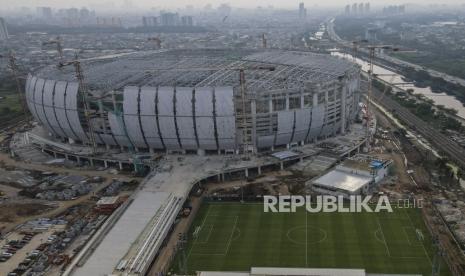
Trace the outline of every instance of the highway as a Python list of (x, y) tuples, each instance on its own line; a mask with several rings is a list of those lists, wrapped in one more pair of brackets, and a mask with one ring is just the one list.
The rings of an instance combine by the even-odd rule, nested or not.
[[(454, 141), (440, 132), (436, 129), (432, 127), (426, 122), (419, 118), (390, 97), (382, 97), (382, 102), (375, 99), (381, 98), (381, 93), (378, 91), (373, 91), (373, 100), (395, 114), (405, 123), (419, 133), (434, 145), (439, 150), (443, 152), (461, 168), (465, 169), (465, 149), (463, 148)], [(413, 67), (418, 70), (422, 69), (428, 71), (431, 75), (444, 78), (445, 80), (461, 84), (465, 86), (465, 80), (447, 75), (433, 70), (429, 70), (417, 65), (412, 64), (408, 64), (402, 61), (389, 57), (387, 60), (396, 64), (400, 64)], [(345, 47), (352, 47), (351, 43), (340, 38), (334, 31), (334, 17), (326, 22), (328, 34), (332, 40)], [(382, 58), (387, 58), (384, 54)]]
[(377, 101), (377, 99), (381, 98), (381, 93), (378, 91), (373, 91), (373, 96), (372, 100), (386, 108), (399, 117), (399, 119), (424, 137), (433, 144), (434, 147), (448, 155), (452, 161), (453, 161), (461, 168), (465, 169), (465, 149), (464, 149), (454, 141), (437, 130), (424, 121), (413, 114), (406, 108), (393, 99), (387, 96), (382, 97), (382, 101)]
[[(460, 85), (465, 86), (465, 79), (453, 76), (428, 68), (415, 64), (393, 57), (383, 54), (377, 54), (377, 58), (381, 59), (399, 66), (415, 68), (413, 69), (418, 70), (423, 70), (427, 72), (432, 76), (442, 78), (447, 81), (452, 83)], [(340, 38), (337, 34), (334, 29), (334, 17), (326, 21), (326, 28), (330, 39), (334, 41), (344, 47), (353, 48), (352, 42), (346, 41)], [(366, 53), (368, 53), (367, 49), (359, 48), (359, 51)]]

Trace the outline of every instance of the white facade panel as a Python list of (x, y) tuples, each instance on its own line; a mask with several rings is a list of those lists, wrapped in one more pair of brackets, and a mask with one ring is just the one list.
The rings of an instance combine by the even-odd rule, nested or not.
[(115, 142), (114, 137), (113, 139), (112, 135), (108, 134), (101, 134), (99, 135), (104, 144), (111, 145), (118, 145)]
[(216, 141), (214, 133), (213, 108), (213, 99), (212, 95), (213, 89), (209, 87), (204, 87), (200, 88), (196, 88), (195, 95), (196, 126), (199, 143), (199, 148), (213, 150), (217, 149)]
[(236, 131), (235, 118), (232, 116), (228, 116), (226, 117), (218, 117), (216, 118), (216, 122), (218, 134), (218, 140), (219, 148), (222, 149), (235, 149), (236, 147)]
[(280, 111), (282, 112), (278, 112), (278, 127), (276, 141), (276, 145), (284, 145), (290, 143), (291, 137), (293, 132), (294, 120), (294, 111)]
[(192, 98), (192, 94), (193, 88), (183, 87), (176, 87), (176, 118), (181, 144), (183, 149), (196, 149), (198, 148), (196, 139), (195, 134), (193, 112)]
[(78, 90), (79, 84), (76, 82), (69, 82), (66, 91), (66, 96), (65, 100), (66, 102), (66, 111), (67, 117), (73, 131), (79, 138), (79, 140), (86, 142), (88, 141), (87, 137), (82, 127), (79, 117), (77, 104), (78, 100)]
[(233, 91), (233, 87), (215, 87), (216, 112), (217, 116), (234, 116), (235, 112), (234, 110)]
[(220, 149), (232, 149), (236, 148), (236, 140), (235, 142), (236, 132), (235, 117), (233, 95), (233, 87), (215, 87), (215, 97), (216, 117), (216, 121), (218, 136), (218, 142)]
[(325, 107), (322, 105), (317, 106), (313, 107), (312, 114), (311, 128), (309, 133), (308, 140), (311, 140), (318, 137), (321, 133), (325, 115)]
[(275, 136), (273, 135), (270, 135), (266, 136), (261, 136), (257, 137), (257, 147), (260, 148), (265, 148), (274, 146), (274, 142)]
[(294, 111), (296, 112), (295, 132), (294, 130), (294, 133), (293, 142), (295, 142), (304, 141), (307, 135), (311, 117), (311, 109), (302, 109)]
[(33, 80), (35, 80), (35, 77), (31, 77), (33, 76), (30, 74), (28, 74), (28, 76), (26, 80), (25, 93), (25, 97), (27, 105), (30, 111), (32, 107), (30, 98), (31, 90), (31, 86), (33, 86), (34, 85)]
[(135, 147), (142, 147), (146, 148), (147, 146), (144, 140), (139, 120), (139, 104), (138, 102), (139, 88), (134, 86), (128, 86), (124, 88), (124, 94), (123, 92), (124, 99), (123, 103), (124, 119), (125, 126), (130, 140)]
[(65, 106), (65, 99), (67, 83), (62, 81), (60, 81), (56, 83), (55, 88), (54, 103), (54, 107), (57, 119), (58, 124), (60, 125), (62, 130), (63, 130), (67, 137), (77, 140), (78, 138), (73, 132), (70, 125), (69, 120), (68, 122)]
[(33, 96), (34, 108), (35, 116), (36, 118), (41, 124), (49, 129), (49, 127), (46, 123), (45, 118), (45, 113), (44, 115), (42, 104), (43, 106), (42, 99), (43, 89), (45, 84), (45, 80), (39, 78), (36, 83)]
[(37, 115), (35, 112), (35, 108), (34, 97), (35, 87), (37, 82), (37, 78), (32, 76), (31, 81), (28, 91), (27, 89), (26, 97), (28, 104), (29, 109), (31, 113), (37, 121)]
[(54, 97), (55, 81), (49, 80), (47, 80), (45, 84), (44, 90), (44, 94), (43, 99), (44, 109), (47, 121), (53, 129), (56, 134), (63, 137), (66, 137), (66, 135), (62, 130), (58, 122), (54, 109)]
[(146, 140), (150, 148), (160, 149), (164, 148), (162, 142), (159, 136), (158, 130), (157, 119), (155, 111), (155, 100), (157, 92), (156, 87), (141, 87), (140, 98), (140, 112), (142, 129)]
[(160, 130), (165, 146), (169, 149), (180, 149), (178, 138), (176, 132), (175, 120), (173, 107), (173, 103), (174, 87), (158, 87), (158, 117)]
[(131, 146), (131, 144), (122, 125), (123, 124), (123, 120), (120, 116), (118, 119), (118, 116), (111, 112), (108, 113), (108, 118), (111, 130), (115, 138), (119, 145), (124, 146)]

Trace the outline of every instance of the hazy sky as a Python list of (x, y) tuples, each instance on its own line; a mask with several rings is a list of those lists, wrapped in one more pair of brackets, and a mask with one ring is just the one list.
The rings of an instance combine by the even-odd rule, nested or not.
[(0, 0), (0, 7), (7, 8), (11, 8), (23, 6), (30, 7), (44, 6), (59, 7), (77, 7), (88, 6), (86, 7), (97, 6), (100, 8), (106, 4), (111, 9), (123, 6), (125, 2), (134, 7), (140, 8), (155, 7), (184, 7), (187, 5), (192, 5), (195, 7), (202, 7), (209, 3), (215, 7), (222, 3), (229, 3), (233, 6), (239, 7), (255, 7), (260, 5), (264, 6), (271, 5), (278, 7), (286, 8), (297, 7), (299, 2), (304, 2), (309, 7), (316, 5), (321, 6), (343, 6), (350, 3), (357, 2), (370, 2), (373, 6), (377, 5), (392, 4), (403, 4), (407, 3), (420, 4), (434, 3), (441, 4), (458, 4), (465, 3), (465, 0), (378, 0), (374, 1), (364, 0), (228, 0), (141, 0), (57, 0)]

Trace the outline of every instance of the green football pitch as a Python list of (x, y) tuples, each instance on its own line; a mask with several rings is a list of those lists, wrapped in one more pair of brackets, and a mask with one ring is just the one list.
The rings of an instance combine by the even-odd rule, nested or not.
[[(394, 209), (394, 213), (308, 213), (301, 207), (294, 213), (264, 213), (262, 203), (204, 203), (194, 221), (187, 237), (188, 241), (183, 253), (179, 252), (172, 265), (172, 270), (181, 274), (180, 268), (185, 262), (188, 273), (192, 274), (196, 271), (249, 271), (251, 267), (302, 267), (325, 268), (362, 268), (371, 273), (394, 273), (431, 275), (434, 253), (431, 240), (418, 209)], [(440, 263), (441, 275), (451, 275), (442, 259)]]

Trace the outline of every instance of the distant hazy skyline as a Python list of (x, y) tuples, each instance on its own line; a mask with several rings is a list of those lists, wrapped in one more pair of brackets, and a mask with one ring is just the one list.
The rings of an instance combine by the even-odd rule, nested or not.
[(9, 9), (23, 6), (32, 8), (40, 6), (49, 6), (55, 8), (68, 8), (73, 7), (80, 8), (84, 6), (89, 7), (97, 7), (103, 10), (107, 5), (109, 10), (112, 10), (124, 7), (127, 8), (131, 7), (135, 9), (140, 8), (162, 7), (169, 8), (182, 8), (191, 5), (197, 8), (201, 8), (210, 3), (214, 8), (223, 3), (228, 3), (234, 7), (240, 7), (253, 8), (259, 6), (267, 6), (271, 5), (277, 8), (288, 8), (297, 7), (300, 2), (304, 2), (306, 6), (311, 7), (316, 5), (321, 7), (328, 6), (334, 7), (359, 2), (369, 2), (374, 6), (394, 4), (442, 4), (457, 5), (465, 3), (465, 0), (378, 0), (374, 1), (360, 0), (317, 0), (248, 0), (171, 0), (167, 1), (153, 0), (118, 0), (114, 1), (108, 0), (99, 1), (93, 0), (6, 0), (0, 0), (0, 9), (4, 8)]

